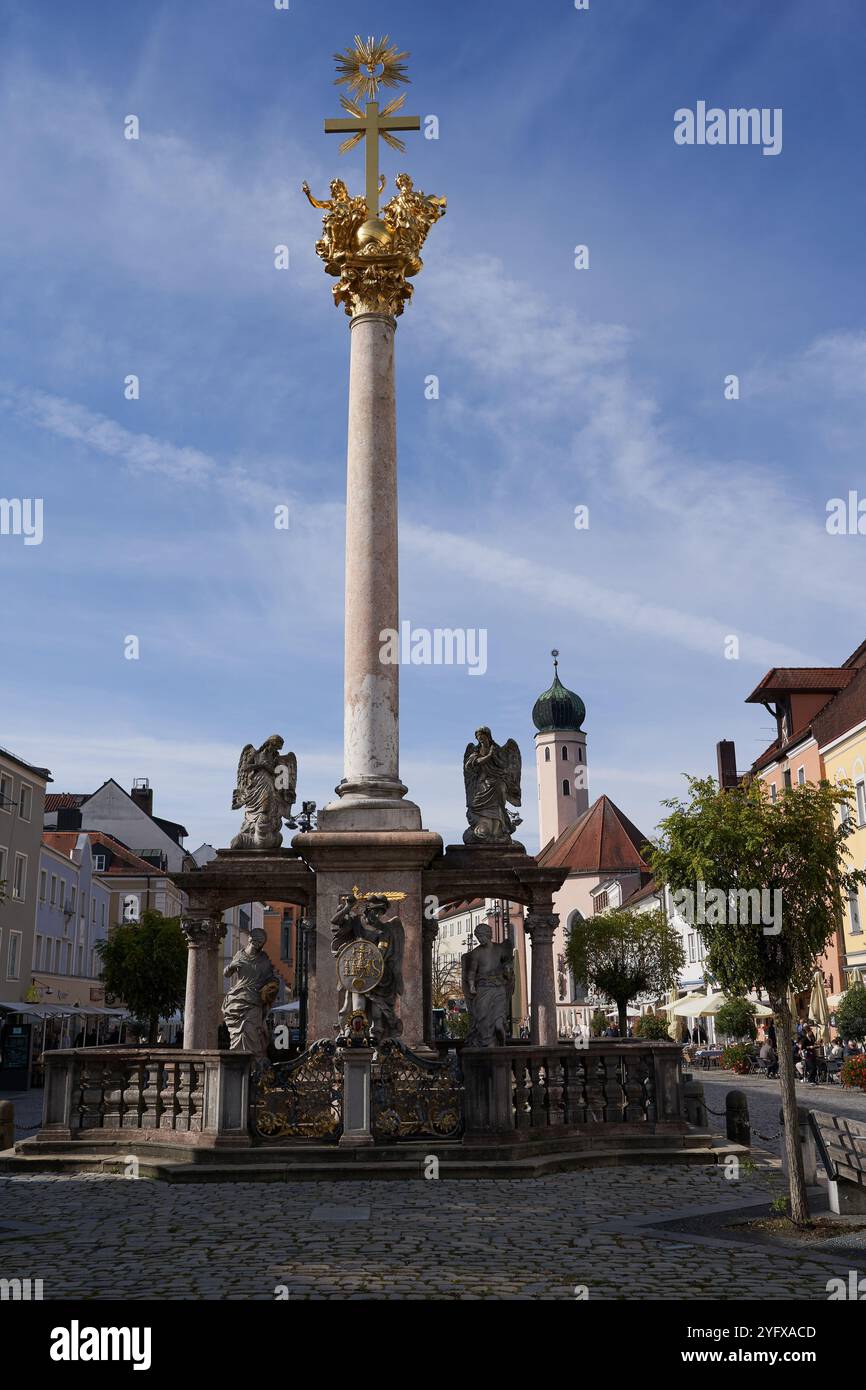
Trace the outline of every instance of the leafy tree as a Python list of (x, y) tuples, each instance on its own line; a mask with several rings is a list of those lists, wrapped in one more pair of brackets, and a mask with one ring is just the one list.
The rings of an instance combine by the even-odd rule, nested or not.
[(636, 1023), (634, 1030), (634, 1035), (642, 1040), (649, 1041), (655, 1040), (662, 1041), (671, 1041), (669, 1020), (664, 1016), (651, 1013), (642, 1016)]
[(462, 998), (463, 990), (460, 961), (450, 961), (448, 954), (437, 946), (432, 955), (432, 996), (433, 1008), (447, 1008), (449, 1000)]
[(595, 1010), (592, 1015), (590, 1022), (590, 1032), (592, 1037), (601, 1037), (607, 1027), (607, 1018), (605, 1013), (600, 1010)]
[(727, 1000), (718, 1010), (715, 1017), (717, 1035), (734, 1040), (740, 1040), (744, 1038), (755, 1039), (757, 1032), (754, 1022), (753, 1008), (745, 997), (735, 997)]
[(866, 987), (856, 984), (846, 991), (835, 1011), (837, 1031), (844, 1040), (853, 1039), (862, 1042), (866, 1036)]
[[(758, 779), (721, 792), (714, 780), (689, 778), (689, 801), (667, 801), (671, 813), (661, 823), (658, 844), (647, 851), (657, 881), (677, 892), (686, 889), (697, 895), (699, 883), (723, 892), (726, 904), (738, 912), (711, 913), (695, 924), (705, 942), (707, 970), (725, 993), (737, 995), (761, 988), (768, 993), (777, 1021), (780, 1086), (788, 1161), (792, 1219), (800, 1225), (809, 1218), (800, 1148), (792, 1048), (792, 1019), (788, 994), (809, 988), (816, 964), (842, 919), (843, 894), (866, 878), (862, 871), (846, 872), (847, 840), (855, 828), (853, 818), (839, 814), (851, 794), (850, 787), (807, 784), (790, 787), (773, 803)], [(741, 909), (744, 890), (779, 892), (782, 911), (780, 927), (752, 920)]]
[(630, 1001), (649, 991), (660, 994), (669, 991), (676, 982), (685, 959), (679, 933), (661, 910), (650, 913), (636, 913), (623, 909), (617, 909), (585, 919), (575, 919), (570, 929), (566, 946), (566, 955), (575, 979), (614, 1002), (618, 1008), (620, 1037), (627, 1038), (627, 1006)]
[(135, 1017), (148, 1020), (149, 1043), (156, 1043), (159, 1018), (171, 1016), (184, 1002), (188, 951), (178, 918), (166, 918), (160, 912), (148, 909), (142, 914), (140, 922), (116, 926), (107, 939), (97, 943), (96, 947), (102, 966), (101, 978), (107, 993), (123, 1001)]

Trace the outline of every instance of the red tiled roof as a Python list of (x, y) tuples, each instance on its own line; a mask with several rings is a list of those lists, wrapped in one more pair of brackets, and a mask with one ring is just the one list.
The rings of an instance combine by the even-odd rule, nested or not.
[(764, 677), (744, 702), (764, 703), (779, 695), (800, 692), (835, 692), (845, 687), (854, 678), (856, 671), (852, 669), (834, 668), (773, 668)]
[(43, 832), (43, 842), (67, 857), (76, 845), (79, 835), (86, 833), (94, 846), (101, 845), (112, 852), (118, 862), (111, 863), (107, 869), (99, 872), (108, 875), (128, 875), (132, 872), (138, 875), (142, 874), (162, 876), (162, 872), (136, 854), (116, 838), (105, 832), (88, 830), (65, 831), (61, 832), (49, 830)]
[(79, 809), (88, 798), (88, 794), (53, 793), (45, 795), (45, 812), (51, 812), (63, 809)]
[(631, 894), (623, 900), (623, 907), (631, 905), (638, 901), (661, 892), (659, 886), (653, 878), (648, 883), (637, 889)]
[(537, 859), (542, 867), (566, 867), (573, 872), (591, 873), (632, 871), (647, 873), (650, 869), (641, 851), (648, 840), (607, 796), (603, 795), (574, 823), (563, 831), (561, 835), (546, 846)]

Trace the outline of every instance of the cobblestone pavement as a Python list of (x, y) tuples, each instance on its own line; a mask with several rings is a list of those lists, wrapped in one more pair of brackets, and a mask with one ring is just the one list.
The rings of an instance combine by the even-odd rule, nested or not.
[(64, 1177), (20, 1176), (0, 1177), (0, 1277), (43, 1278), (45, 1298), (274, 1299), (278, 1285), (289, 1299), (384, 1298), (425, 1299), (574, 1299), (583, 1285), (590, 1300), (693, 1299), (716, 1300), (827, 1299), (827, 1280), (863, 1265), (862, 1253), (840, 1251), (838, 1260), (816, 1253), (803, 1255), (648, 1228), (649, 1222), (738, 1206), (783, 1190), (778, 1172), (770, 1169), (735, 1183), (720, 1168), (651, 1166), (595, 1169), (538, 1179), (170, 1185), (111, 1176)]
[[(713, 1111), (724, 1112), (726, 1094), (732, 1089), (744, 1090), (748, 1099), (751, 1127), (758, 1133), (753, 1135), (752, 1144), (779, 1155), (781, 1151), (779, 1114), (780, 1102), (779, 1081), (758, 1077), (740, 1077), (728, 1072), (706, 1074), (696, 1070), (693, 1077), (703, 1083), (706, 1103)], [(799, 1105), (866, 1122), (866, 1093), (834, 1085), (797, 1082), (797, 1096)], [(709, 1128), (718, 1133), (725, 1134), (725, 1116), (709, 1113)]]

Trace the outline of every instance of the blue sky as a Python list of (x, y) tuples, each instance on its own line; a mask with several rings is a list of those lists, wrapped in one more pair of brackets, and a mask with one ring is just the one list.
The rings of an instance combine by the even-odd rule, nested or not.
[[(227, 842), (238, 817), (228, 809), (239, 747), (280, 731), (299, 756), (301, 795), (325, 803), (341, 773), (343, 536), (348, 326), (313, 250), (320, 219), (299, 193), (304, 177), (321, 196), (337, 172), (362, 192), (362, 154), (341, 156), (321, 121), (339, 111), (331, 54), (357, 34), (388, 34), (411, 53), (407, 111), (439, 116), (440, 139), (411, 135), (405, 156), (382, 150), (389, 181), (401, 168), (450, 202), (397, 333), (402, 615), (416, 626), (488, 628), (488, 672), (409, 667), (402, 672), (402, 773), (429, 826), (453, 841), (463, 830), (461, 751), (480, 721), (522, 745), (527, 846), (536, 848), (532, 700), (549, 683), (551, 646), (561, 649), (561, 676), (586, 702), (591, 797), (606, 791), (648, 833), (685, 773), (711, 770), (717, 738), (735, 738), (742, 767), (770, 740), (769, 717), (742, 701), (770, 664), (837, 664), (863, 640), (864, 537), (826, 534), (827, 500), (865, 486), (866, 306), (862, 271), (866, 37), (859, 0), (695, 3), (547, 0), (546, 4), (350, 4), (300, 0), (278, 13), (271, 1), (0, 3), (0, 178), (5, 195), (0, 227), (0, 496), (44, 498), (44, 543), (0, 535), (0, 744), (51, 769), (60, 791), (149, 776), (157, 813), (185, 822), (193, 844)], [(697, 104), (783, 108), (783, 150), (675, 145), (673, 111)], [(290, 531), (273, 529), (276, 504), (290, 504)], [(275, 244), (290, 246), (290, 271), (273, 269)], [(140, 117), (140, 141), (122, 139), (126, 114)], [(723, 399), (726, 374), (740, 375), (740, 400)], [(124, 400), (126, 374), (140, 375), (141, 399)], [(140, 637), (140, 661), (124, 660), (125, 635)], [(572, 266), (577, 243), (590, 246), (590, 270)], [(589, 530), (574, 529), (575, 505), (590, 506)], [(440, 399), (424, 399), (427, 375), (440, 376)], [(724, 659), (726, 635), (739, 636), (739, 660)]]

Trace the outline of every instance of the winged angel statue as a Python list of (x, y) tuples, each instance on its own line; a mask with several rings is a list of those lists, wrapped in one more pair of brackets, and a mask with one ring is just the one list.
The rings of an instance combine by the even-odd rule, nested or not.
[(232, 809), (245, 808), (244, 823), (231, 843), (231, 848), (265, 850), (281, 847), (283, 821), (291, 819), (292, 806), (296, 797), (297, 761), (294, 753), (281, 754), (284, 741), (280, 735), (272, 735), (258, 749), (248, 743), (242, 751), (238, 767), (237, 784), (232, 800)]
[(463, 765), (469, 827), (462, 837), (466, 844), (510, 842), (512, 833), (521, 822), (521, 817), (508, 812), (507, 803), (517, 806), (521, 805), (521, 754), (516, 742), (510, 738), (503, 747), (494, 742), (489, 728), (483, 726), (474, 733), (478, 743), (469, 743), (465, 751)]

